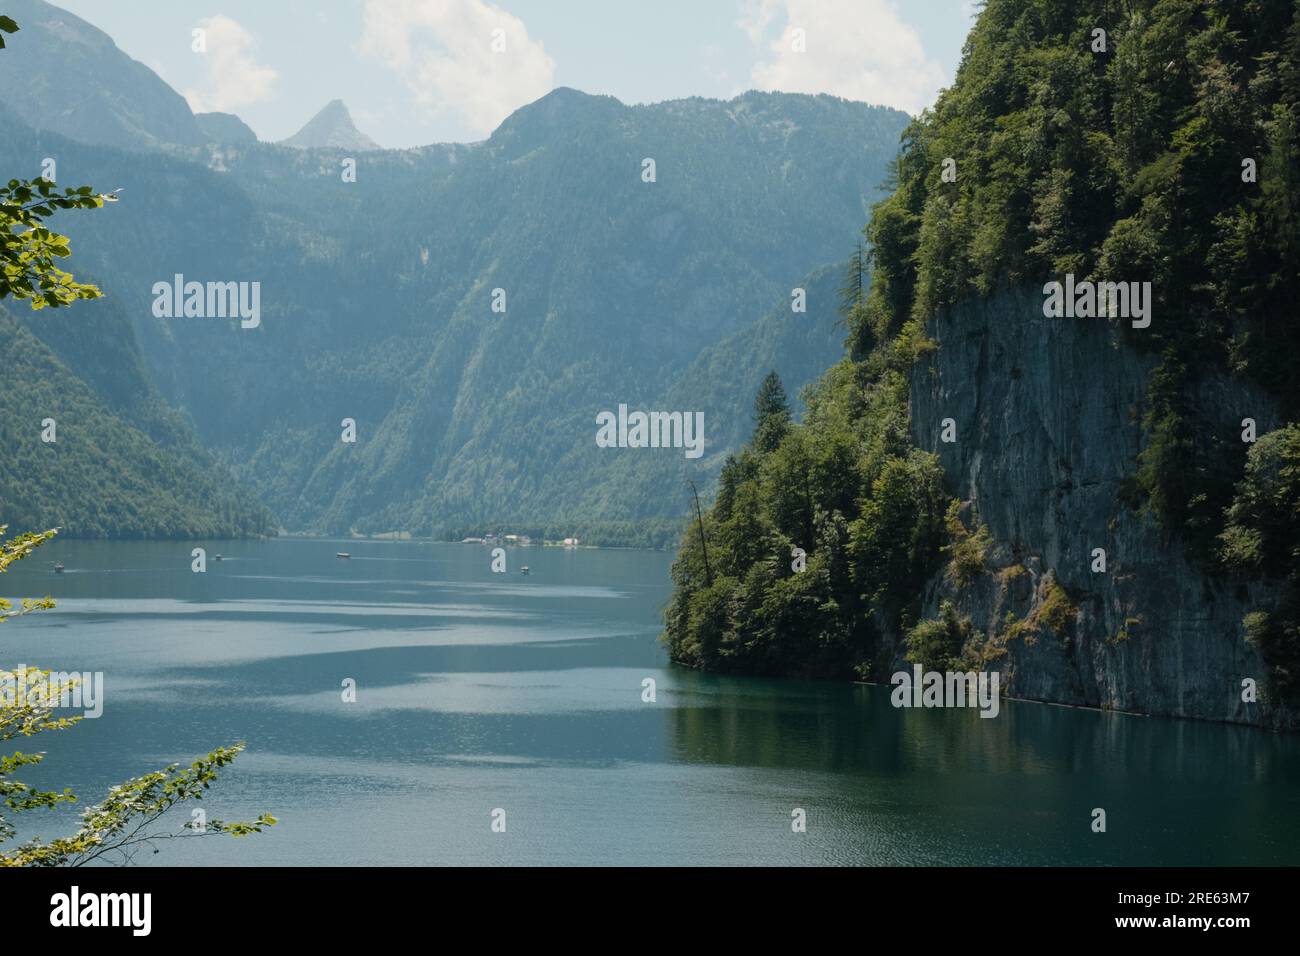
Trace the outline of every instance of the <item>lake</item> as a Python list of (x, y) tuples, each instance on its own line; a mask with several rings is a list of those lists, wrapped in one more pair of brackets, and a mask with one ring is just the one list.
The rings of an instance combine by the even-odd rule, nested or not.
[[(701, 675), (669, 664), (656, 638), (669, 592), (670, 554), (614, 550), (510, 549), (507, 574), (493, 574), (483, 545), (308, 539), (208, 543), (207, 573), (191, 573), (191, 542), (94, 543), (56, 539), (0, 578), (0, 592), (10, 599), (51, 594), (59, 607), (0, 625), (3, 664), (105, 673), (103, 717), (23, 743), (48, 751), (47, 762), (22, 778), (49, 788), (72, 787), (87, 805), (121, 780), (241, 739), (249, 746), (202, 804), (210, 817), (245, 820), (267, 810), (282, 822), (264, 835), (171, 840), (145, 864), (627, 864), (1042, 864), (1207, 865), (1300, 863), (1300, 740), (1247, 728), (1101, 713), (1025, 702), (1005, 701), (996, 719), (980, 719), (976, 710), (894, 709), (888, 687)], [(69, 833), (78, 809), (23, 813), (20, 837)], [(1092, 808), (1106, 809), (1107, 833), (1091, 832)], [(793, 809), (806, 810), (807, 832), (791, 832)], [(492, 811), (505, 810), (506, 832), (492, 832)], [(342, 701), (344, 679), (356, 680), (356, 702)], [(644, 678), (656, 681), (656, 701), (642, 701)]]

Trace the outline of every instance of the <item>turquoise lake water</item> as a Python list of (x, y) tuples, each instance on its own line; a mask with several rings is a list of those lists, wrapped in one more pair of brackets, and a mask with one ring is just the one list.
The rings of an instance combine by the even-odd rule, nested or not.
[[(49, 788), (71, 787), (89, 804), (115, 782), (241, 739), (249, 746), (202, 805), (209, 816), (240, 820), (268, 810), (282, 821), (266, 835), (172, 840), (144, 864), (627, 864), (1042, 864), (1203, 865), (1300, 863), (1300, 739), (1238, 727), (1118, 715), (1012, 701), (991, 721), (970, 710), (896, 710), (886, 687), (712, 676), (671, 666), (657, 640), (671, 557), (662, 553), (607, 550), (511, 549), (508, 574), (491, 574), (488, 551), (480, 545), (281, 539), (263, 542), (97, 543), (55, 540), (0, 579), (6, 598), (53, 595), (59, 606), (0, 627), (3, 664), (105, 673), (104, 716), (22, 744), (48, 752), (47, 762), (23, 778)], [(20, 836), (65, 834), (75, 821), (75, 810), (22, 814)], [(207, 573), (190, 572), (190, 549), (208, 547)], [(1092, 809), (1106, 809), (1107, 833), (1091, 832)], [(806, 810), (807, 833), (791, 832), (793, 809)], [(345, 677), (356, 681), (356, 703), (340, 699)], [(643, 679), (656, 681), (656, 702), (642, 701)], [(491, 830), (495, 809), (505, 810), (505, 833)]]

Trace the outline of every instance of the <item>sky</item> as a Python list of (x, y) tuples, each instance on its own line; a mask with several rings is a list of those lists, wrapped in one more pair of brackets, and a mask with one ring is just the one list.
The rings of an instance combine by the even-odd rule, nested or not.
[[(345, 101), (358, 127), (385, 148), (482, 140), (510, 113), (561, 85), (613, 96), (630, 105), (694, 96), (728, 99), (748, 89), (827, 93), (917, 113), (932, 103), (939, 89), (951, 84), (976, 5), (968, 0), (460, 0), (61, 0), (58, 4), (108, 33), (120, 48), (158, 73), (198, 111), (234, 112), (265, 141), (288, 138), (332, 98)], [(195, 51), (194, 30), (203, 30), (203, 51)]]

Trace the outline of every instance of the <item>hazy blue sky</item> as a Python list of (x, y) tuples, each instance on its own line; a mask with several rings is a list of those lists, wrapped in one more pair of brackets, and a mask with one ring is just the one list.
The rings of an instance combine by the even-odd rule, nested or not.
[[(331, 98), (344, 99), (360, 129), (389, 147), (482, 139), (511, 111), (560, 85), (611, 95), (631, 104), (695, 95), (727, 99), (749, 88), (826, 92), (917, 112), (952, 80), (975, 4), (967, 0), (468, 0), (65, 0), (58, 4), (108, 32), (125, 52), (154, 69), (199, 111), (219, 110), (238, 113), (265, 140), (288, 137)], [(206, 28), (207, 52), (192, 51), (192, 30)], [(493, 31), (504, 44), (504, 51), (493, 51)]]

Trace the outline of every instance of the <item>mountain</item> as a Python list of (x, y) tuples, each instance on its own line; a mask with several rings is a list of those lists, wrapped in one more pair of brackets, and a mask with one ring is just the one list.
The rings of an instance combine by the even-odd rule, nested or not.
[(237, 115), (225, 113), (213, 112), (207, 113), (195, 114), (194, 118), (200, 129), (209, 140), (225, 145), (247, 145), (258, 142), (258, 138), (252, 129), (245, 124)]
[(341, 100), (334, 99), (325, 106), (294, 135), (282, 141), (283, 145), (299, 148), (328, 148), (359, 151), (368, 151), (381, 149), (376, 143), (356, 128), (347, 107)]
[[(663, 392), (655, 408), (705, 410), (706, 455), (699, 463), (680, 455), (604, 454), (586, 474), (579, 511), (610, 512), (614, 506), (611, 497), (624, 500), (617, 513), (648, 517), (663, 517), (665, 532), (655, 543), (670, 541), (681, 528), (679, 516), (691, 508), (689, 481), (695, 481), (702, 495), (711, 496), (713, 481), (727, 455), (743, 446), (754, 427), (751, 402), (768, 372), (776, 372), (791, 394), (797, 417), (803, 409), (797, 395), (842, 353), (844, 336), (840, 289), (848, 267), (843, 262), (820, 267), (791, 286), (805, 291), (807, 312), (794, 312), (790, 294), (783, 295), (756, 319), (701, 350)], [(664, 503), (674, 504), (677, 512), (664, 515)], [(627, 502), (640, 503), (630, 509)]]
[[(440, 534), (465, 528), (513, 523), (572, 529), (592, 540), (665, 543), (676, 535), (687, 477), (708, 488), (730, 443), (743, 437), (757, 376), (777, 357), (793, 392), (833, 355), (842, 336), (830, 280), (812, 278), (850, 252), (908, 119), (902, 112), (821, 96), (749, 93), (729, 101), (690, 99), (638, 107), (562, 88), (514, 113), (483, 143), (364, 153), (352, 182), (322, 152), (256, 143), (217, 155), (208, 147), (135, 153), (79, 143), (10, 123), (0, 136), (0, 168), (29, 169), (49, 154), (98, 189), (123, 189), (113, 209), (67, 221), (79, 270), (96, 276), (129, 316), (149, 375), (166, 401), (191, 420), (202, 442), (293, 531)], [(682, 449), (598, 448), (595, 416), (624, 402), (634, 409), (704, 413), (705, 452), (687, 459)], [(261, 322), (244, 330), (236, 319), (156, 318), (153, 287), (181, 273), (186, 281), (260, 283)], [(720, 361), (698, 366), (701, 355), (725, 341), (747, 372), (728, 378)], [(791, 312), (791, 289), (807, 284), (808, 312)], [(357, 421), (357, 443), (341, 442), (345, 417)], [(496, 288), (504, 291), (506, 312), (492, 311)], [(654, 181), (642, 177), (645, 159), (655, 161)], [(789, 349), (773, 352), (773, 328)]]
[(6, 0), (5, 11), (20, 27), (0, 56), (0, 92), (9, 108), (30, 126), (55, 132), (85, 142), (132, 149), (168, 144), (197, 145), (207, 140), (183, 98), (147, 67), (124, 54), (106, 34), (77, 17), (41, 0)]
[[(767, 402), (749, 446), (726, 462), (702, 534), (684, 535), (663, 634), (675, 660), (714, 670), (888, 681), (898, 671), (995, 671), (1010, 697), (1295, 730), (1300, 720), (1300, 363), (1292, 344), (1300, 340), (1300, 212), (1293, 200), (1300, 176), (1300, 4), (1252, 3), (1211, 10), (1193, 0), (1134, 1), (1120, 15), (1104, 0), (1034, 3), (988, 0), (967, 42), (955, 83), (906, 131), (894, 191), (874, 208), (866, 233), (873, 267), (870, 290), (850, 302), (847, 353), (810, 391), (803, 423), (791, 424), (780, 402)], [(1054, 296), (1074, 288), (1068, 311), (1054, 309)]]
[[(222, 538), (275, 533), (269, 515), (201, 448), (188, 424), (163, 402), (146, 378), (129, 323), (113, 302), (94, 299), (67, 311), (34, 313), (24, 307), (0, 308), (0, 425), (0, 521), (18, 530), (57, 527), (70, 537), (183, 538)], [(44, 426), (53, 419), (53, 442), (43, 441)]]

